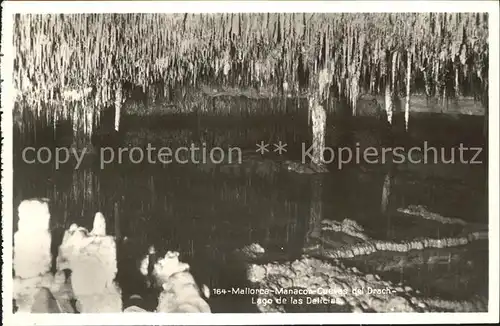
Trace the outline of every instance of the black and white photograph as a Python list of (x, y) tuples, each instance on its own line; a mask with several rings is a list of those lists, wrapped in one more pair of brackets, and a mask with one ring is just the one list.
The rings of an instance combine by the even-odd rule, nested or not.
[(2, 4), (2, 306), (6, 325), (116, 325), (293, 323), (498, 322), (498, 177), (498, 88), (498, 4), (494, 1), (433, 2), (401, 1), (337, 2), (193, 1), (30, 2), (7, 1)]

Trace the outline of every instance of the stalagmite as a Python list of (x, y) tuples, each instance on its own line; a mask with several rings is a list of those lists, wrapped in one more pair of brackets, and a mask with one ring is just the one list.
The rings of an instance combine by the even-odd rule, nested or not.
[[(14, 236), (14, 267), (16, 275), (23, 278), (28, 278), (40, 275), (50, 270), (51, 260), (50, 250), (51, 238), (49, 230), (50, 215), (49, 210), (48, 201), (44, 199), (24, 200), (18, 207), (18, 230)], [(33, 250), (39, 250), (39, 254), (35, 255)], [(32, 243), (38, 243), (35, 248)]]
[(118, 312), (122, 311), (121, 291), (114, 281), (117, 272), (116, 249), (115, 239), (111, 236), (107, 236), (105, 232), (106, 228), (105, 219), (101, 213), (96, 213), (94, 220), (94, 226), (92, 232), (89, 233), (85, 228), (73, 224), (66, 232), (59, 250), (58, 261), (58, 269), (71, 269), (71, 282), (74, 294), (77, 301), (76, 306), (79, 313)]
[(50, 216), (48, 200), (44, 199), (32, 199), (30, 200), (25, 200), (18, 206), (18, 229), (14, 236), (14, 257), (13, 261), (14, 277), (14, 297), (19, 312), (30, 312), (33, 304), (35, 295), (41, 287), (49, 287), (53, 278), (50, 272), (52, 261), (51, 248), (51, 235), (49, 229)]
[(106, 234), (106, 224), (105, 219), (102, 213), (98, 212), (94, 217), (93, 228), (91, 232), (91, 235), (98, 236), (105, 236)]

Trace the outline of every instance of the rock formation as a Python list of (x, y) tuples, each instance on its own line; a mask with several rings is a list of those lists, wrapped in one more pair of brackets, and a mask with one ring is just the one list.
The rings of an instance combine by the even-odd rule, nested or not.
[(53, 280), (53, 276), (50, 272), (52, 258), (50, 249), (51, 243), (51, 235), (49, 229), (50, 216), (48, 200), (44, 199), (32, 199), (25, 200), (18, 206), (18, 229), (14, 236), (14, 257), (13, 261), (14, 275), (14, 297), (19, 312), (30, 312), (36, 293), (43, 287), (49, 287)]
[(185, 263), (180, 262), (178, 258), (179, 253), (169, 251), (162, 260), (159, 261), (155, 266), (154, 274), (157, 279), (157, 283), (161, 284), (163, 289), (159, 297), (158, 302), (157, 312), (162, 312), (166, 313), (175, 312), (179, 313), (183, 312), (187, 313), (202, 312), (206, 313), (211, 312), (210, 307), (203, 297), (208, 298), (210, 293), (205, 285), (201, 291), (197, 285), (192, 275), (189, 271), (189, 265)]
[(116, 251), (116, 246), (114, 238), (105, 234), (105, 221), (104, 216), (100, 213), (96, 213), (94, 220), (94, 226), (92, 232), (89, 233), (85, 228), (73, 224), (66, 232), (59, 250), (57, 265), (58, 270), (71, 269), (71, 282), (75, 297), (77, 300), (77, 310), (82, 313), (113, 312), (118, 312), (122, 311), (121, 291), (114, 281), (117, 272)]

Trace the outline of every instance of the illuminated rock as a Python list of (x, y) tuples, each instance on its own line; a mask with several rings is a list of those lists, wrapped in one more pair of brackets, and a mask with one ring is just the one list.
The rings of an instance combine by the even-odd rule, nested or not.
[(35, 297), (41, 288), (46, 288), (50, 287), (53, 281), (53, 276), (51, 273), (47, 273), (43, 275), (25, 279), (17, 277), (14, 278), (13, 283), (14, 300), (17, 307), (17, 313), (22, 313), (31, 312), (33, 304), (35, 303)]
[(458, 218), (453, 218), (445, 217), (439, 214), (431, 212), (425, 206), (421, 205), (410, 205), (406, 208), (400, 208), (397, 210), (398, 212), (413, 216), (420, 217), (424, 219), (431, 220), (444, 224), (450, 224), (467, 225), (466, 222)]
[[(465, 245), (472, 241), (488, 239), (488, 233), (486, 231), (468, 233), (467, 237), (447, 238), (438, 239), (426, 238), (421, 238), (408, 241), (399, 242), (375, 240), (368, 239), (361, 243), (357, 244), (348, 245), (338, 248), (323, 248), (321, 255), (325, 257), (334, 259), (343, 258), (350, 258), (367, 255), (379, 251), (408, 252), (412, 250), (422, 250), (428, 248), (446, 248)], [(354, 236), (355, 232), (354, 230), (345, 231), (338, 222), (333, 221), (324, 222), (323, 230), (332, 230), (336, 232), (344, 232)], [(358, 237), (362, 236), (358, 233)]]
[(190, 313), (203, 312), (207, 313), (211, 312), (210, 308), (207, 302), (203, 299), (202, 294), (203, 294), (197, 285), (193, 277), (190, 273), (185, 271), (173, 274), (163, 285), (163, 290), (159, 297), (158, 302), (157, 312), (172, 313), (170, 312), (185, 313)]
[(14, 236), (14, 255), (13, 259), (14, 277), (14, 291), (13, 296), (19, 312), (30, 312), (36, 295), (42, 287), (49, 287), (53, 278), (50, 272), (52, 260), (51, 251), (51, 235), (49, 230), (50, 216), (48, 201), (47, 199), (32, 199), (25, 200), (18, 206), (18, 229)]
[(210, 307), (203, 297), (208, 298), (210, 294), (208, 289), (205, 285), (201, 290), (197, 285), (192, 275), (189, 271), (189, 265), (185, 263), (180, 262), (178, 258), (179, 253), (168, 251), (164, 258), (155, 264), (154, 270), (154, 274), (158, 284), (161, 284), (163, 290), (160, 295), (158, 301), (157, 312), (162, 312), (166, 313), (175, 312), (193, 313), (198, 312), (211, 312)]
[(257, 259), (265, 255), (266, 251), (265, 250), (260, 244), (256, 243), (252, 243), (252, 244), (247, 245), (240, 249), (234, 250), (237, 255), (245, 260), (250, 260)]
[(250, 268), (247, 272), (247, 275), (248, 279), (252, 282), (259, 282), (263, 280), (265, 278), (266, 274), (266, 270), (264, 266), (261, 266), (255, 265), (255, 268), (251, 269)]
[(63, 271), (56, 273), (53, 278), (49, 276), (44, 283), (44, 286), (39, 289), (33, 299), (33, 303), (31, 307), (31, 313), (75, 313), (75, 310), (72, 304), (72, 300), (74, 299), (73, 291), (70, 284), (67, 279), (65, 273)]
[(49, 231), (50, 214), (47, 200), (32, 199), (23, 201), (18, 208), (19, 221), (18, 222), (18, 230), (14, 235), (14, 261), (13, 261), (15, 276), (25, 279), (42, 275), (48, 272), (51, 268), (51, 264), (52, 260), (50, 248), (51, 244), (51, 235)]
[[(156, 255), (156, 250), (154, 246), (150, 246), (148, 249), (148, 253), (144, 256), (140, 263), (140, 268), (139, 266), (140, 273), (144, 276), (148, 276), (149, 272), (148, 269), (150, 264), (150, 260), (153, 255)], [(155, 262), (152, 263), (155, 264)]]
[(78, 250), (82, 243), (88, 236), (87, 234), (88, 232), (85, 228), (77, 226), (76, 224), (72, 224), (69, 229), (65, 231), (62, 242), (58, 250), (58, 255), (56, 261), (56, 266), (57, 270), (71, 269), (69, 264), (70, 259)]
[(105, 288), (100, 291), (102, 292), (87, 294), (81, 294), (76, 295), (77, 299), (76, 305), (77, 309), (80, 313), (111, 313), (122, 312), (121, 290), (114, 282)]
[(106, 222), (103, 214), (99, 212), (97, 213), (96, 213), (94, 218), (93, 229), (92, 228), (91, 234), (97, 236), (105, 236), (106, 234)]
[(72, 304), (72, 302), (75, 298), (70, 279), (66, 277), (66, 273), (63, 271), (58, 271), (55, 275), (53, 281), (51, 285), (50, 290), (55, 299), (57, 300), (59, 307), (63, 313), (75, 313), (75, 310)]
[[(353, 312), (373, 311), (378, 312), (421, 312), (440, 311), (473, 312), (487, 311), (487, 299), (480, 297), (465, 301), (454, 301), (416, 296), (419, 292), (404, 284), (395, 285), (391, 282), (382, 280), (380, 276), (375, 274), (365, 274), (355, 268), (346, 268), (338, 263), (327, 262), (314, 258), (304, 257), (299, 260), (286, 263), (253, 264), (249, 266), (248, 275), (259, 275), (251, 280), (255, 289), (279, 289), (281, 299), (288, 297), (295, 297), (302, 292), (313, 291), (321, 295), (322, 299)], [(286, 306), (280, 304), (280, 300), (274, 300), (273, 296), (263, 291), (257, 294), (254, 301), (261, 312), (285, 312)], [(288, 275), (293, 275), (292, 282), (286, 281)], [(321, 288), (321, 293), (317, 292)]]
[(31, 310), (32, 313), (61, 313), (62, 310), (54, 297), (50, 291), (50, 290), (44, 287), (45, 288), (41, 288), (35, 296), (33, 304)]
[(77, 303), (78, 311), (83, 313), (104, 312), (118, 312), (122, 310), (121, 294), (120, 290), (114, 282), (117, 272), (116, 249), (116, 244), (113, 236), (105, 236), (105, 221), (104, 216), (100, 213), (96, 213), (94, 220), (94, 226), (92, 232), (89, 233), (86, 229), (75, 224), (71, 225), (64, 235), (62, 244), (59, 249), (59, 255), (57, 261), (59, 270), (66, 269), (71, 269), (71, 284)]
[(342, 232), (351, 236), (364, 240), (368, 240), (369, 238), (364, 232), (364, 228), (354, 221), (347, 218), (340, 222), (326, 219), (322, 221), (322, 230), (328, 230), (336, 232)]
[(178, 258), (179, 254), (180, 253), (176, 252), (168, 251), (164, 258), (160, 260), (155, 264), (153, 273), (155, 277), (158, 281), (160, 285), (168, 281), (170, 276), (176, 273), (187, 271), (189, 270), (189, 265), (185, 263), (180, 262)]

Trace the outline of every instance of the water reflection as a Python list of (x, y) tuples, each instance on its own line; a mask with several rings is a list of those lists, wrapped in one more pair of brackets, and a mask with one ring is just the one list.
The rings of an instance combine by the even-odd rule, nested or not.
[[(403, 239), (417, 235), (442, 236), (456, 232), (449, 226), (416, 230), (410, 221), (395, 216), (393, 208), (414, 204), (426, 204), (466, 220), (487, 222), (487, 212), (485, 208), (485, 190), (476, 179), (464, 179), (459, 182), (439, 179), (423, 179), (417, 175), (401, 172), (396, 175), (383, 166), (372, 166), (367, 170), (355, 165), (348, 166), (341, 170), (332, 169), (332, 173), (312, 176), (295, 174), (279, 168), (279, 161), (259, 159), (254, 156), (247, 156), (244, 165), (235, 169), (191, 165), (111, 164), (102, 169), (94, 162), (87, 163), (76, 171), (69, 165), (56, 172), (51, 165), (28, 165), (16, 158), (14, 176), (14, 205), (28, 197), (48, 197), (52, 200), (53, 230), (60, 230), (75, 222), (90, 229), (95, 211), (101, 211), (109, 220), (107, 233), (130, 240), (121, 247), (120, 276), (124, 293), (135, 291), (133, 277), (123, 269), (134, 269), (133, 263), (151, 243), (161, 250), (177, 250), (192, 266), (201, 266), (198, 272), (212, 288), (223, 282), (240, 282), (235, 273), (227, 271), (227, 257), (236, 249), (256, 241), (270, 251), (287, 258), (297, 257), (317, 232), (318, 223), (325, 217), (340, 221), (347, 217), (360, 222), (371, 237), (379, 239)], [(230, 124), (224, 127), (200, 128), (198, 120), (196, 129), (150, 126), (132, 129), (130, 121), (122, 143), (140, 146), (150, 143), (162, 145), (179, 146), (192, 142), (205, 142), (211, 146), (239, 146), (250, 150), (261, 140), (268, 142), (289, 142), (286, 158), (300, 159), (300, 144), (297, 139), (308, 141), (308, 126), (293, 119), (287, 122), (268, 121), (257, 126)], [(327, 135), (327, 145), (334, 146), (339, 142), (338, 133), (329, 131)], [(456, 207), (456, 198), (468, 198)]]

